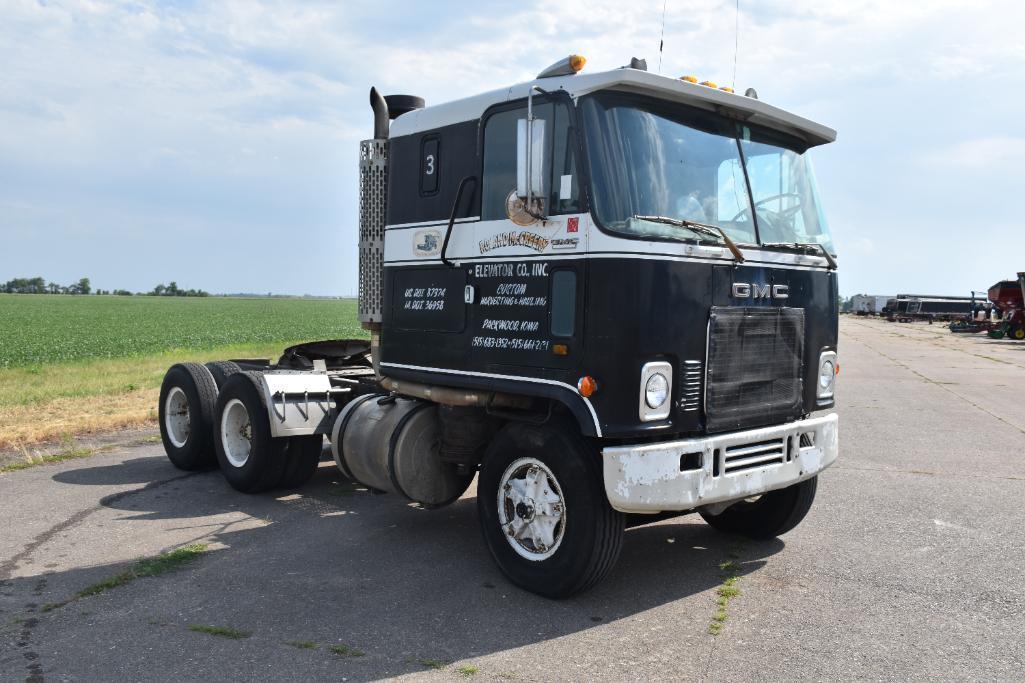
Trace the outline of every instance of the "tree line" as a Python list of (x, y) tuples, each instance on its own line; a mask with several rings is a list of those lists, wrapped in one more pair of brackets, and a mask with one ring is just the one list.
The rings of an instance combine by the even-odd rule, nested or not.
[(70, 285), (63, 285), (53, 282), (47, 283), (45, 279), (40, 277), (32, 278), (14, 278), (0, 286), (0, 293), (18, 294), (103, 295), (130, 296), (164, 296), (187, 297), (206, 297), (211, 295), (207, 292), (199, 289), (181, 289), (174, 280), (166, 285), (162, 283), (156, 285), (151, 291), (135, 293), (124, 289), (107, 290), (99, 289), (93, 291), (89, 278), (82, 278)]

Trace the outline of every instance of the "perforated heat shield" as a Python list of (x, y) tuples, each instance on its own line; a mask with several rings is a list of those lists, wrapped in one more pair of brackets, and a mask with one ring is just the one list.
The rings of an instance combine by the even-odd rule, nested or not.
[(360, 142), (360, 208), (359, 231), (359, 300), (358, 317), (361, 323), (380, 323), (382, 319), (384, 237), (387, 183), (387, 139), (373, 139)]

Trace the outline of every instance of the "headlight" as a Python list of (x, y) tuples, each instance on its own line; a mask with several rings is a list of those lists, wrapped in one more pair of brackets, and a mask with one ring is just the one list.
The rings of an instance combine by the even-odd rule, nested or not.
[(650, 376), (647, 381), (645, 387), (645, 401), (648, 407), (654, 410), (662, 406), (666, 401), (668, 397), (668, 381), (662, 373), (657, 373)]
[(641, 369), (638, 404), (639, 416), (642, 421), (647, 422), (666, 419), (670, 416), (673, 369), (670, 363), (663, 361), (647, 362)]
[(829, 399), (833, 397), (835, 388), (836, 376), (836, 353), (832, 351), (826, 351), (821, 354), (819, 366), (817, 391), (816, 394), (818, 399)]

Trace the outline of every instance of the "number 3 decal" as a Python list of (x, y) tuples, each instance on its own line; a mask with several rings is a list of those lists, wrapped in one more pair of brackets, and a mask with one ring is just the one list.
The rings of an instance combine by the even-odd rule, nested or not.
[(433, 154), (428, 154), (425, 159), (425, 175), (434, 175), (434, 170), (435, 158)]

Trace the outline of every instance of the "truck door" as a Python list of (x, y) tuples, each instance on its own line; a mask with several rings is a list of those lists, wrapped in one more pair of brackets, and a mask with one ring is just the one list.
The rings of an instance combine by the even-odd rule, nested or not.
[(471, 364), (489, 373), (539, 375), (536, 369), (569, 370), (582, 350), (582, 316), (584, 295), (584, 231), (586, 220), (581, 205), (571, 113), (568, 103), (545, 101), (538, 97), (534, 104), (535, 115), (545, 122), (545, 189), (542, 197), (545, 220), (533, 220), (516, 211), (517, 121), (526, 118), (526, 104), (494, 110), (484, 118), (481, 222), (476, 224), (476, 259), (467, 274), (473, 300), (468, 317), (471, 334)]

